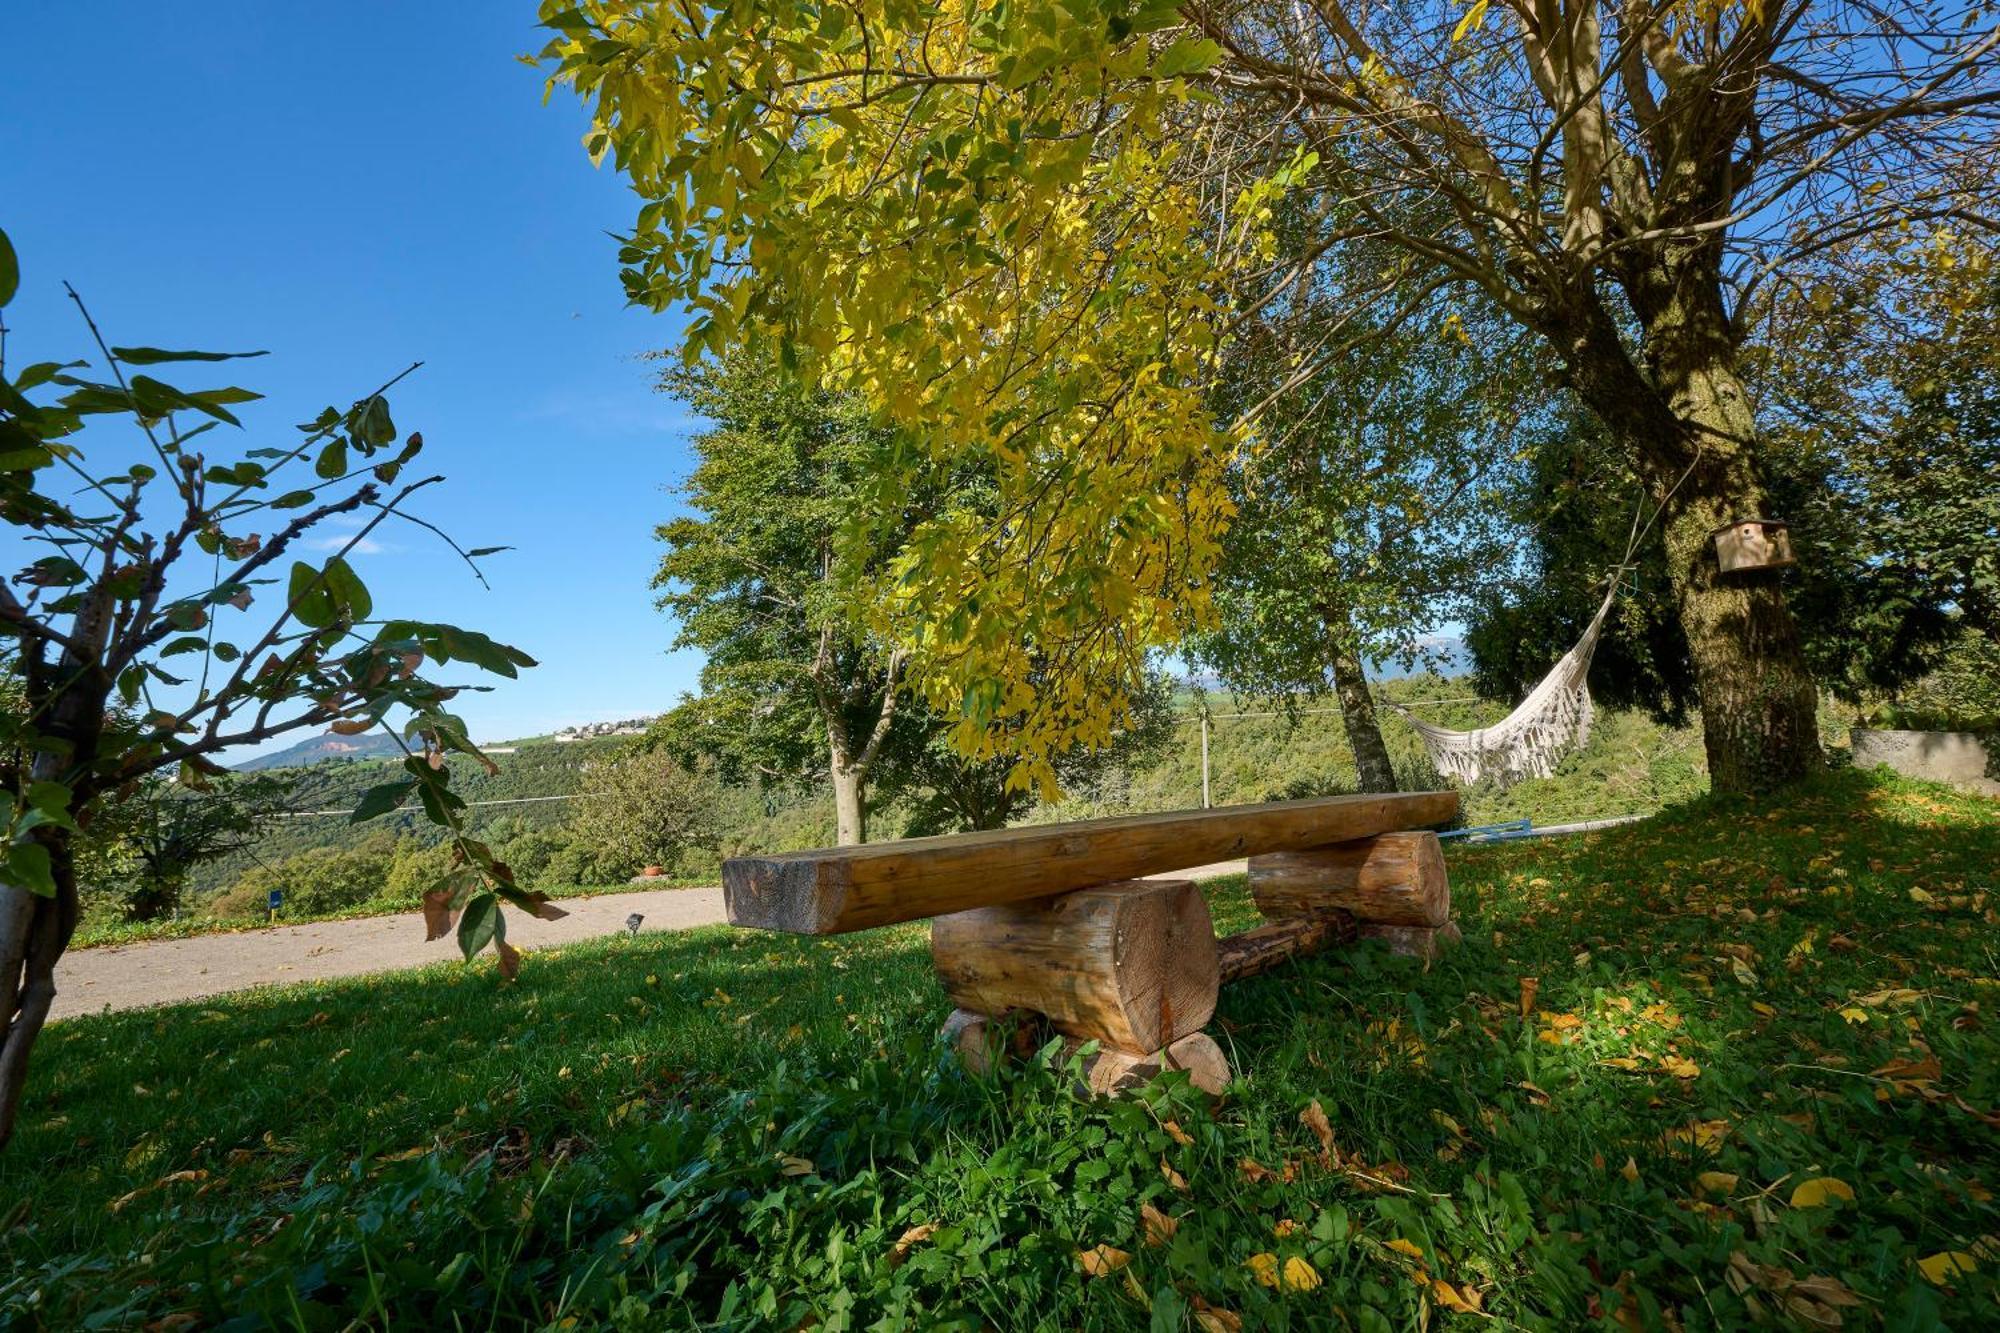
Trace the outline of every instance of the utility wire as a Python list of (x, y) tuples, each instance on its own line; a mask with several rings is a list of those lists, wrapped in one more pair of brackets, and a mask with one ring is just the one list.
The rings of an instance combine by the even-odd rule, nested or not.
[[(570, 794), (466, 802), (467, 808), (521, 805), (526, 804), (565, 801), (605, 796), (610, 793), (576, 793)], [(277, 819), (344, 816), (351, 816), (356, 811), (348, 810), (293, 811), (275, 812), (265, 817)]]

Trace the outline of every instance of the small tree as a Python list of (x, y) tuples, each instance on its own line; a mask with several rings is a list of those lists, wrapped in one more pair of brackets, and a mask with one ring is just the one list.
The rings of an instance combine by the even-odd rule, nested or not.
[(128, 921), (143, 922), (166, 918), (180, 909), (188, 877), (196, 868), (256, 843), (263, 820), (284, 807), (292, 785), (289, 779), (277, 774), (215, 780), (208, 791), (193, 791), (157, 777), (144, 781), (137, 792), (114, 806), (115, 839), (122, 857), (132, 868), (123, 897), (123, 915)]
[[(100, 361), (11, 365), (0, 328), (0, 515), (16, 540), (43, 553), (0, 585), (0, 633), (7, 641), (19, 705), (0, 718), (0, 784), (8, 830), (0, 866), (0, 1145), (12, 1135), (31, 1053), (55, 997), (54, 969), (78, 922), (75, 840), (106, 809), (165, 772), (197, 792), (223, 772), (217, 754), (306, 728), (358, 733), (405, 713), (406, 778), (369, 791), (355, 817), (367, 819), (417, 795), (430, 818), (449, 827), (462, 864), (425, 897), (433, 935), (449, 927), (455, 907), (466, 957), (494, 942), (506, 971), (516, 966), (497, 911), (500, 896), (544, 913), (553, 909), (513, 886), (509, 870), (462, 830), (462, 800), (449, 790), (443, 754), (454, 749), (482, 758), (447, 705), (461, 687), (430, 680), (424, 668), (463, 662), (509, 678), (533, 659), (478, 634), (448, 625), (375, 617), (371, 594), (347, 557), (418, 492), (442, 478), (401, 476), (423, 447), (420, 435), (399, 439), (383, 389), (317, 415), (282, 445), (210, 452), (216, 429), (241, 425), (230, 409), (259, 396), (239, 387), (183, 388), (154, 377), (159, 364), (209, 365), (245, 354), (108, 345), (85, 313)], [(338, 517), (355, 520), (331, 555), (317, 562), (296, 558), (306, 539)], [(130, 427), (117, 462), (102, 461), (118, 440), (82, 442), (87, 421), (109, 417)], [(12, 299), (20, 278), (14, 251), (0, 232), (0, 307)], [(114, 709), (137, 719), (131, 728), (106, 726)]]
[(599, 876), (623, 880), (653, 864), (672, 873), (691, 850), (715, 846), (719, 833), (716, 784), (683, 766), (662, 749), (642, 749), (623, 755), (590, 780), (599, 793), (588, 800), (568, 828), (572, 841), (593, 851)]
[(856, 556), (835, 543), (859, 502), (868, 459), (882, 441), (857, 402), (811, 391), (769, 360), (742, 354), (664, 376), (664, 387), (716, 424), (693, 440), (700, 461), (681, 489), (696, 514), (663, 524), (656, 533), (667, 548), (654, 580), (660, 606), (678, 619), (677, 645), (704, 651), (700, 696), (675, 709), (662, 730), (677, 752), (710, 754), (732, 773), (810, 785), (823, 773), (832, 785), (840, 845), (865, 841), (869, 786), (897, 715), (903, 656), (857, 625), (841, 594), (840, 562)]

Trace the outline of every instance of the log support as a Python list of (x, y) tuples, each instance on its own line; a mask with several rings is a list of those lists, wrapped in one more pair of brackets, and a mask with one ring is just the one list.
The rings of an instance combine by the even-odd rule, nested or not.
[(987, 1074), (1004, 1060), (1028, 1056), (1051, 1030), (1066, 1037), (1071, 1053), (1094, 1041), (1096, 1049), (1083, 1068), (1084, 1092), (1105, 1096), (1125, 1093), (1168, 1071), (1185, 1071), (1196, 1086), (1219, 1096), (1233, 1074), (1222, 1050), (1202, 1029), (1214, 1013), (1221, 983), (1264, 973), (1290, 959), (1374, 939), (1396, 954), (1433, 960), (1460, 938), (1439, 843), (1430, 832), (1388, 832), (1339, 844), (1251, 857), (1250, 888), (1267, 924), (1217, 940), (1204, 897), (1191, 881), (1127, 881), (941, 915), (933, 919), (932, 946), (937, 975), (956, 1008), (941, 1036), (974, 1074)]

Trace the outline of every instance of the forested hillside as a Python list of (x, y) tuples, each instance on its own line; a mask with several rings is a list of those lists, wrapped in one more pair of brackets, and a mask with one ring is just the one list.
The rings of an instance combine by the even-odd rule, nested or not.
[[(1036, 822), (1198, 806), (1202, 800), (1200, 712), (1208, 710), (1210, 799), (1219, 805), (1352, 790), (1355, 766), (1337, 715), (1312, 710), (1289, 717), (1258, 701), (1183, 692), (1174, 701), (1180, 716), (1171, 744), (1146, 764), (1108, 769), (1093, 785), (1029, 815)], [(1698, 730), (1663, 727), (1637, 711), (1602, 712), (1591, 741), (1552, 778), (1501, 789), (1481, 785), (1465, 793), (1465, 818), (1474, 823), (1524, 817), (1551, 822), (1651, 811), (1705, 790)], [(430, 845), (442, 836), (413, 806), (357, 826), (344, 817), (368, 788), (396, 778), (396, 761), (337, 759), (294, 769), (293, 817), (272, 820), (256, 845), (203, 868), (195, 885), (203, 893), (228, 885), (253, 866), (268, 865), (316, 848), (353, 848), (387, 833)], [(495, 841), (531, 830), (553, 830), (579, 815), (579, 802), (567, 799), (594, 790), (590, 775), (633, 744), (631, 738), (603, 737), (568, 743), (529, 741), (496, 756), (496, 775), (463, 758), (452, 760), (453, 786), (468, 800), (470, 831)], [(707, 870), (720, 856), (746, 850), (786, 850), (831, 843), (834, 834), (832, 805), (820, 792), (717, 787), (717, 852), (691, 858), (690, 870)], [(1401, 702), (1426, 719), (1464, 728), (1491, 722), (1505, 711), (1498, 703), (1470, 700), (1466, 679), (1417, 676), (1376, 685), (1384, 702)], [(1388, 712), (1383, 726), (1403, 785), (1408, 788), (1440, 787), (1412, 731)], [(899, 837), (909, 820), (903, 807), (892, 805), (873, 814), (875, 837)]]

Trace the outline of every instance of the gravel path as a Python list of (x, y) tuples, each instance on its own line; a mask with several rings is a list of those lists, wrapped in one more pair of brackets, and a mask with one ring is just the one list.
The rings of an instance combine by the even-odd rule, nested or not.
[[(53, 1019), (198, 999), (262, 985), (345, 977), (408, 968), (459, 957), (453, 936), (426, 943), (420, 913), (351, 919), (72, 951), (58, 961)], [(527, 951), (623, 931), (629, 913), (642, 913), (645, 930), (693, 928), (727, 921), (720, 887), (627, 891), (557, 901), (570, 915), (556, 922), (541, 921), (516, 910), (508, 913), (508, 940)], [(1170, 877), (1204, 879), (1243, 871), (1245, 862), (1233, 861), (1176, 872)]]

